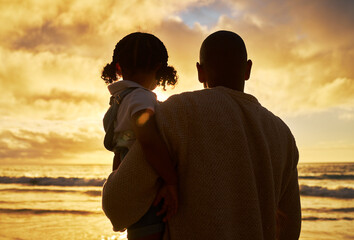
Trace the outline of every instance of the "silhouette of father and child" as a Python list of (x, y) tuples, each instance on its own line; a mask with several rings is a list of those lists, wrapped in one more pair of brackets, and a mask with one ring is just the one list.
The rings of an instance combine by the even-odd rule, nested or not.
[(199, 79), (206, 89), (174, 95), (163, 102), (158, 102), (156, 96), (152, 91), (158, 86), (175, 85), (178, 79), (176, 70), (168, 64), (168, 53), (163, 43), (155, 35), (139, 32), (131, 33), (119, 41), (115, 47), (112, 62), (106, 65), (102, 72), (102, 78), (108, 85), (113, 101), (118, 101), (119, 106), (113, 116), (112, 135), (110, 150), (114, 152), (113, 171), (106, 181), (102, 195), (102, 206), (115, 231), (127, 229), (128, 239), (142, 240), (163, 239), (253, 239), (298, 239), (301, 227), (301, 212), (297, 172), (298, 152), (293, 135), (284, 122), (261, 105), (254, 96), (244, 93), (245, 81), (250, 78), (252, 61), (248, 59), (245, 44), (240, 36), (231, 31), (218, 31), (208, 36), (201, 45), (199, 61), (196, 65)]

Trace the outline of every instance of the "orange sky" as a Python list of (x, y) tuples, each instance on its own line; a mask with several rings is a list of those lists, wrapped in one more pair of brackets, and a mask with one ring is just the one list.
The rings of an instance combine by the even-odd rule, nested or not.
[(172, 94), (203, 88), (197, 81), (195, 65), (197, 61), (200, 44), (207, 35), (217, 30), (224, 29), (234, 31), (244, 38), (249, 54), (254, 63), (251, 78), (246, 86), (246, 92), (255, 95), (263, 105), (281, 117), (292, 129), (300, 149), (300, 161), (354, 161), (354, 52), (354, 14), (354, 2), (350, 0), (333, 1), (329, 0), (296, 1), (284, 0), (257, 1), (253, 0), (232, 1), (228, 0), (172, 0), (168, 1), (156, 0), (116, 1), (82, 0), (62, 1), (16, 0), (0, 2), (0, 56), (1, 60), (0, 73), (0, 164), (15, 163), (111, 163), (110, 154), (102, 146), (103, 133), (102, 117), (107, 107), (109, 95), (104, 83), (100, 78), (100, 71), (105, 64), (111, 61), (112, 52), (117, 41), (130, 32), (143, 31), (155, 34), (165, 43), (170, 55), (169, 63), (177, 69), (180, 79), (178, 87), (166, 91), (156, 90), (161, 100)]

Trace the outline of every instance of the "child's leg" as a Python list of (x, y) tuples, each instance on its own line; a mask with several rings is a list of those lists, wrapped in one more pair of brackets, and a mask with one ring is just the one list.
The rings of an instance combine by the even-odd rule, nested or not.
[(155, 215), (160, 211), (162, 205), (162, 201), (158, 206), (151, 206), (150, 208), (144, 216), (137, 222), (131, 226), (127, 228), (128, 235), (128, 239), (131, 240), (161, 240), (163, 235), (164, 229), (165, 223), (164, 225), (163, 218), (165, 216), (159, 216)]
[(129, 238), (129, 240), (162, 240), (163, 236), (163, 232), (159, 232), (161, 233), (158, 233), (147, 236), (139, 238)]

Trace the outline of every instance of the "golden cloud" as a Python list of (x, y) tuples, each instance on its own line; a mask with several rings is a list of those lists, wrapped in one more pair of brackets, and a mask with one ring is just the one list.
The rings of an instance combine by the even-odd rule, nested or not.
[[(86, 96), (97, 96), (95, 109), (90, 106), (80, 106), (80, 109), (85, 108), (91, 115), (94, 111), (103, 112), (106, 107), (108, 92), (100, 77), (100, 71), (105, 64), (110, 61), (114, 46), (118, 40), (128, 33), (139, 29), (152, 32), (157, 28), (162, 29), (168, 35), (168, 29), (159, 27), (165, 18), (191, 4), (206, 4), (207, 1), (186, 0), (180, 1), (99, 1), (95, 0), (87, 1), (80, 0), (72, 1), (53, 1), (49, 3), (33, 0), (28, 2), (14, 1), (8, 4), (0, 4), (1, 13), (0, 18), (9, 24), (0, 25), (0, 38), (2, 42), (0, 49), (0, 59), (4, 63), (0, 71), (0, 82), (4, 89), (4, 93), (0, 98), (0, 102), (4, 103), (0, 109), (0, 113), (5, 113), (17, 106), (13, 114), (28, 113), (22, 109), (24, 103), (29, 110), (32, 106), (37, 112), (46, 109), (56, 109), (58, 116), (68, 114), (62, 109), (67, 109), (73, 113), (82, 114), (74, 106), (67, 106), (68, 101), (65, 100), (66, 93), (78, 91), (84, 100)], [(64, 94), (59, 101), (65, 104), (58, 103), (58, 93)], [(52, 101), (44, 101), (44, 95), (48, 95), (45, 99), (52, 98)], [(46, 116), (43, 112), (40, 117)], [(54, 113), (50, 113), (51, 119)], [(175, 36), (179, 36), (176, 31)]]
[(45, 52), (33, 53), (21, 50), (15, 51), (6, 50), (0, 47), (0, 59), (3, 63), (0, 69), (0, 80), (2, 93), (0, 96), (1, 107), (0, 112), (3, 116), (12, 116), (25, 117), (28, 119), (39, 118), (70, 119), (89, 115), (91, 116), (98, 112), (102, 112), (107, 103), (108, 92), (103, 82), (99, 76), (99, 68), (94, 66), (100, 66), (102, 61), (85, 57), (62, 54), (56, 54), (49, 52)]
[[(5, 159), (68, 158), (103, 149), (99, 139), (103, 137), (101, 119), (108, 106), (109, 94), (104, 83), (100, 78), (100, 71), (105, 64), (111, 61), (112, 52), (117, 41), (130, 32), (143, 31), (153, 33), (165, 43), (170, 56), (169, 63), (176, 68), (180, 77), (179, 82), (175, 89), (166, 92), (158, 91), (164, 98), (169, 94), (198, 89), (202, 87), (197, 78), (195, 64), (199, 59), (199, 48), (204, 38), (212, 32), (222, 29), (235, 31), (244, 38), (250, 57), (254, 63), (251, 79), (246, 85), (246, 90), (257, 97), (267, 107), (282, 115), (322, 110), (334, 107), (345, 107), (349, 109), (343, 119), (351, 118), (354, 107), (354, 71), (352, 64), (354, 57), (354, 32), (349, 30), (354, 29), (353, 1), (347, 0), (334, 2), (330, 0), (298, 1), (269, 1), (243, 0), (239, 1), (223, 0), (218, 4), (225, 4), (231, 12), (220, 17), (218, 22), (210, 26), (204, 26), (197, 22), (191, 28), (178, 14), (192, 7), (207, 7), (217, 2), (210, 0), (203, 1), (193, 0), (137, 0), (131, 1), (67, 0), (63, 1), (15, 0), (0, 3), (0, 61), (0, 112), (2, 124), (0, 128), (0, 153)], [(61, 126), (65, 121), (76, 127)], [(56, 147), (63, 152), (55, 154)], [(85, 133), (89, 128), (93, 136)], [(80, 129), (80, 124), (86, 127)]]
[(63, 159), (73, 159), (78, 154), (95, 152), (101, 150), (102, 140), (99, 134), (91, 132), (89, 133), (82, 128), (81, 131), (68, 133), (52, 132), (45, 133), (21, 129), (16, 131), (12, 131), (8, 130), (0, 132), (0, 160), (6, 160), (10, 159), (17, 160), (26, 159), (29, 161), (52, 160)]
[[(9, 61), (0, 74), (8, 87), (22, 85), (20, 94), (42, 89), (48, 92), (55, 88), (68, 91), (68, 87), (82, 88), (83, 84), (91, 86), (90, 92), (99, 88), (97, 84), (88, 84), (87, 79), (98, 79), (100, 70), (105, 63), (110, 60), (115, 43), (127, 33), (139, 29), (154, 33), (164, 41), (170, 53), (172, 63), (178, 70), (180, 76), (180, 83), (172, 93), (201, 88), (196, 78), (195, 63), (198, 59), (199, 46), (207, 34), (218, 29), (230, 29), (240, 34), (245, 40), (251, 57), (254, 61), (253, 78), (248, 87), (253, 93), (266, 101), (270, 100), (267, 94), (271, 94), (274, 101), (266, 104), (275, 105), (287, 98), (291, 105), (280, 106), (279, 111), (296, 111), (300, 109), (327, 108), (326, 101), (318, 101), (308, 102), (306, 97), (299, 99), (298, 93), (303, 92), (302, 96), (312, 95), (311, 91), (324, 93), (320, 89), (339, 78), (349, 80), (354, 78), (354, 74), (350, 65), (353, 58), (353, 33), (347, 30), (352, 28), (353, 17), (349, 10), (349, 0), (334, 4), (330, 1), (299, 1), (295, 3), (288, 1), (270, 1), (263, 3), (256, 1), (222, 1), (235, 10), (231, 17), (221, 16), (219, 22), (211, 29), (197, 24), (191, 29), (177, 16), (179, 11), (191, 6), (206, 6), (214, 1), (129, 1), (77, 1), (54, 1), (50, 3), (39, 1), (26, 2), (16, 1), (0, 6), (2, 12), (0, 18), (9, 23), (1, 25), (2, 52), (8, 51), (3, 60)], [(348, 99), (332, 96), (331, 106), (346, 104)], [(257, 90), (262, 84), (269, 85), (271, 93), (267, 93)], [(98, 94), (103, 99), (105, 89)], [(274, 95), (271, 86), (276, 87), (277, 91)], [(22, 14), (12, 14), (16, 10)], [(268, 73), (265, 80), (264, 72)], [(336, 19), (336, 24), (330, 19)], [(33, 17), (33, 12), (38, 13)]]
[(164, 21), (159, 27), (155, 29), (156, 36), (158, 36), (165, 44), (170, 56), (169, 63), (175, 67), (179, 76), (180, 76), (178, 84), (175, 89), (169, 91), (171, 94), (194, 90), (202, 88), (202, 85), (198, 82), (196, 64), (199, 60), (199, 50), (202, 42), (208, 33), (199, 25), (197, 25), (192, 29), (188, 27), (181, 21), (172, 18)]
[[(350, 1), (343, 1), (339, 4), (329, 1), (298, 1), (294, 2), (286, 1), (269, 1), (265, 3), (257, 1), (248, 1), (241, 5), (243, 12), (236, 17), (221, 16), (218, 23), (212, 30), (227, 29), (239, 33), (244, 39), (248, 48), (249, 56), (254, 62), (253, 70), (250, 82), (246, 84), (246, 89), (258, 97), (267, 106), (279, 113), (289, 114), (322, 110), (340, 106), (354, 107), (353, 103), (354, 89), (354, 70), (350, 65), (354, 58), (354, 34), (351, 30), (354, 26), (354, 17), (348, 9), (354, 4)], [(240, 11), (240, 6), (238, 5), (233, 7), (235, 12)], [(341, 26), (336, 28), (337, 23)]]

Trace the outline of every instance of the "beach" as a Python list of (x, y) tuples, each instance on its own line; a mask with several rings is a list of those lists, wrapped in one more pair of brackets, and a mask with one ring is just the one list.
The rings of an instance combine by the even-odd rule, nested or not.
[[(88, 239), (93, 240), (126, 239), (126, 233), (116, 233), (112, 231), (112, 226), (101, 210), (101, 192), (102, 186), (111, 169), (111, 165), (0, 165), (0, 239), (10, 240), (50, 239), (54, 240), (71, 239)], [(299, 180), (301, 193), (302, 215), (302, 229), (300, 239), (304, 240), (327, 239), (354, 239), (354, 234), (352, 230), (354, 225), (354, 163), (299, 163)]]

